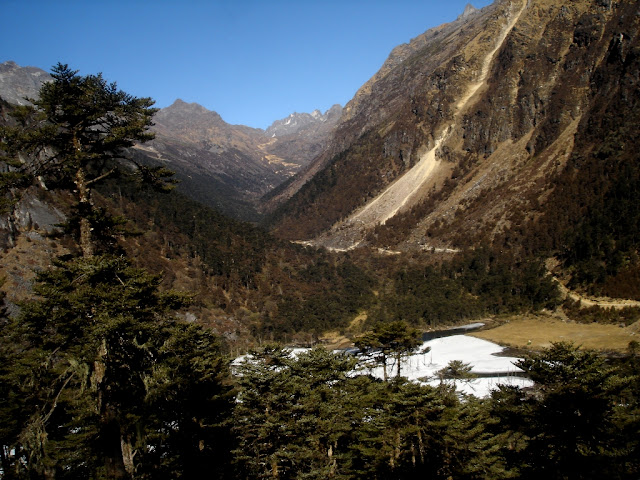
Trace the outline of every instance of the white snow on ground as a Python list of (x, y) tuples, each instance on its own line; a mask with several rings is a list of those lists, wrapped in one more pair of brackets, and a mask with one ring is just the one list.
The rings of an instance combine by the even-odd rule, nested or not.
[[(506, 385), (514, 385), (524, 387), (533, 385), (532, 381), (525, 378), (513, 376), (515, 372), (523, 371), (513, 364), (519, 359), (514, 357), (495, 356), (505, 348), (491, 342), (473, 337), (462, 335), (454, 335), (448, 337), (438, 338), (425, 342), (416, 350), (419, 352), (430, 346), (430, 352), (415, 354), (401, 361), (401, 375), (413, 381), (418, 381), (435, 386), (441, 383), (436, 372), (446, 367), (451, 360), (459, 360), (472, 366), (472, 373), (495, 373), (501, 375), (487, 378), (478, 378), (467, 381), (456, 381), (456, 385), (459, 391), (479, 397), (486, 397), (501, 384)], [(365, 370), (378, 378), (383, 378), (383, 371), (382, 366)], [(388, 360), (387, 371), (390, 377), (396, 374), (395, 360)]]
[[(461, 392), (479, 397), (486, 397), (500, 385), (511, 385), (523, 387), (532, 386), (533, 382), (527, 378), (517, 377), (512, 374), (523, 371), (515, 366), (513, 362), (518, 361), (517, 357), (495, 356), (505, 349), (498, 345), (488, 341), (464, 335), (455, 335), (447, 337), (438, 338), (425, 342), (415, 350), (419, 352), (430, 346), (430, 351), (426, 353), (417, 353), (402, 360), (401, 365), (401, 375), (411, 380), (435, 386), (441, 382), (436, 373), (447, 366), (450, 361), (459, 360), (472, 366), (472, 373), (485, 374), (495, 373), (496, 376), (472, 379), (465, 381), (456, 381), (456, 387)], [(368, 373), (378, 378), (383, 378), (383, 367), (363, 368), (362, 373)], [(388, 376), (392, 378), (396, 373), (395, 360), (389, 359), (387, 365)], [(251, 356), (242, 356), (232, 361), (232, 366), (237, 366), (246, 361), (250, 361)], [(292, 356), (307, 350), (301, 348), (291, 349)], [(445, 380), (450, 383), (454, 380)]]

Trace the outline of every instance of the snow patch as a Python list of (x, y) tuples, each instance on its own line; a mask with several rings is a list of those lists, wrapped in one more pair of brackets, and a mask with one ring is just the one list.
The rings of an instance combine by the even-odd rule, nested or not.
[[(447, 337), (437, 338), (423, 343), (416, 351), (421, 352), (430, 346), (430, 350), (426, 353), (417, 353), (401, 360), (401, 375), (413, 381), (436, 386), (441, 382), (436, 373), (446, 367), (452, 360), (459, 360), (472, 366), (471, 372), (488, 376), (464, 381), (456, 380), (455, 385), (459, 391), (479, 397), (486, 397), (500, 385), (513, 385), (523, 387), (533, 386), (532, 380), (517, 375), (523, 371), (513, 363), (520, 358), (497, 355), (504, 351), (503, 347), (485, 340), (464, 335), (455, 335)], [(376, 378), (383, 378), (383, 370), (381, 366), (365, 370)], [(395, 374), (396, 368), (396, 360), (390, 359), (387, 363), (387, 371), (390, 376)], [(444, 382), (453, 383), (452, 379)]]
[[(488, 396), (501, 385), (511, 385), (523, 388), (532, 386), (534, 381), (517, 375), (523, 371), (513, 363), (520, 358), (505, 356), (497, 356), (503, 352), (504, 348), (494, 343), (481, 339), (464, 335), (453, 335), (427, 341), (415, 350), (416, 353), (401, 360), (401, 375), (411, 381), (434, 386), (439, 385), (441, 381), (436, 372), (441, 370), (454, 360), (458, 360), (470, 365), (472, 373), (484, 376), (467, 380), (442, 380), (449, 384), (454, 384), (459, 392), (483, 398)], [(377, 378), (383, 379), (383, 368), (379, 366), (370, 368), (362, 367), (353, 374), (363, 373), (372, 375)], [(235, 359), (232, 363), (232, 367), (239, 367), (243, 362), (252, 361), (252, 355), (245, 355)], [(387, 359), (387, 372), (390, 377), (395, 375), (396, 369), (395, 359)], [(308, 350), (303, 348), (290, 349), (290, 354), (294, 357)], [(428, 349), (427, 353), (421, 353)], [(341, 350), (336, 352), (345, 352)]]

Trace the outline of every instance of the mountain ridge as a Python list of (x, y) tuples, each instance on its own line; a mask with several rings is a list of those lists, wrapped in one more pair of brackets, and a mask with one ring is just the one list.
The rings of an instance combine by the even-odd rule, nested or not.
[[(412, 250), (431, 244), (440, 247), (458, 247), (472, 231), (476, 238), (499, 235), (510, 224), (509, 201), (524, 206), (518, 198), (536, 197), (542, 201), (547, 193), (539, 188), (553, 172), (560, 170), (571, 152), (574, 134), (590, 101), (584, 95), (594, 68), (601, 64), (616, 37), (628, 38), (629, 51), (634, 51), (634, 5), (629, 2), (574, 2), (568, 7), (544, 0), (525, 2), (499, 1), (450, 23), (431, 29), (409, 43), (410, 53), (397, 46), (383, 66), (347, 105), (326, 153), (307, 168), (305, 177), (299, 176), (282, 198), (292, 197), (276, 214), (272, 226), (285, 238), (314, 241), (320, 245), (344, 248), (345, 222), (358, 208), (364, 208), (395, 181), (416, 166), (424, 153), (432, 150), (438, 167), (433, 172), (431, 183), (424, 184), (414, 201), (406, 203), (395, 219), (378, 218), (378, 226), (357, 234), (351, 245), (364, 240), (375, 245), (377, 236), (393, 238)], [(522, 14), (494, 53), (483, 82), (477, 83), (466, 112), (456, 113), (469, 87), (481, 75), (482, 63), (514, 11), (522, 8)], [(500, 187), (505, 195), (499, 204), (480, 206), (478, 193)], [(414, 222), (404, 241), (390, 231), (402, 222)], [(520, 192), (508, 188), (507, 181), (518, 178)], [(447, 225), (448, 238), (433, 234)], [(472, 204), (476, 205), (472, 216), (461, 215)], [(534, 209), (520, 208), (526, 215)]]
[[(178, 188), (193, 198), (236, 218), (253, 221), (259, 221), (259, 198), (293, 175), (322, 149), (333, 126), (340, 116), (341, 107), (336, 105), (323, 114), (293, 114), (288, 117), (304, 118), (304, 122), (294, 130), (280, 127), (278, 135), (268, 134), (263, 130), (242, 125), (232, 125), (225, 122), (219, 114), (197, 103), (188, 103), (178, 98), (172, 105), (158, 110), (152, 130), (157, 136), (151, 143), (134, 146), (132, 152), (139, 160), (160, 163), (175, 171), (180, 184)], [(26, 104), (24, 97), (36, 98), (43, 82), (52, 79), (48, 73), (38, 67), (21, 67), (11, 60), (0, 64), (0, 96), (11, 104)], [(270, 128), (276, 129), (288, 119), (275, 120)]]
[[(398, 108), (397, 93), (404, 89), (414, 89), (415, 79), (426, 75), (428, 71), (449, 60), (458, 58), (457, 53), (460, 42), (456, 42), (455, 33), (462, 29), (473, 18), (487, 19), (497, 7), (493, 4), (469, 13), (464, 19), (462, 13), (456, 20), (432, 28), (405, 43), (393, 48), (388, 57), (378, 71), (358, 89), (353, 98), (345, 105), (341, 119), (331, 140), (324, 151), (298, 173), (292, 180), (270, 195), (266, 202), (265, 209), (270, 212), (275, 212), (276, 219), (281, 215), (275, 211), (281, 206), (338, 156), (344, 154), (350, 145), (373, 129), (375, 124)], [(414, 79), (406, 78), (394, 79), (390, 82), (398, 85), (387, 88), (389, 74), (412, 57), (425, 49), (430, 49), (429, 53), (433, 56), (433, 60), (425, 65), (421, 71), (414, 73)], [(401, 165), (394, 165), (393, 170), (402, 169)], [(369, 103), (367, 98), (378, 99)], [(406, 79), (410, 85), (404, 85)], [(313, 236), (310, 232), (306, 237)], [(283, 229), (291, 229), (287, 226)]]
[[(239, 125), (231, 125), (225, 122), (219, 114), (198, 104), (176, 100), (172, 105), (161, 110), (154, 116), (156, 139), (143, 147), (148, 153), (151, 148), (156, 160), (170, 159), (168, 166), (181, 170), (183, 181), (192, 184), (194, 177), (199, 180), (198, 191), (205, 192), (195, 198), (237, 218), (258, 221), (261, 197), (292, 176), (321, 149), (339, 116), (341, 107), (335, 106), (324, 114), (314, 117), (310, 114), (293, 114), (288, 117), (305, 118), (305, 123), (292, 131), (282, 127), (279, 135), (267, 134), (265, 130)], [(212, 203), (207, 192), (206, 182), (220, 183), (225, 192)], [(274, 121), (274, 128), (287, 121), (283, 119)], [(241, 210), (230, 210), (228, 204), (234, 205)], [(190, 188), (192, 196), (195, 190)]]

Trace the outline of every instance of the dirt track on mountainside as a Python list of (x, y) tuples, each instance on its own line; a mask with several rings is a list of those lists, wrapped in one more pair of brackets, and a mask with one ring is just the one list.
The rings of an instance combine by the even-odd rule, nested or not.
[(563, 297), (568, 298), (574, 301), (579, 301), (583, 307), (588, 307), (597, 306), (603, 308), (610, 308), (619, 309), (631, 307), (640, 307), (640, 301), (623, 299), (601, 298), (592, 298), (583, 296), (575, 292), (570, 290), (557, 279), (558, 278), (553, 277), (554, 281), (556, 282)]

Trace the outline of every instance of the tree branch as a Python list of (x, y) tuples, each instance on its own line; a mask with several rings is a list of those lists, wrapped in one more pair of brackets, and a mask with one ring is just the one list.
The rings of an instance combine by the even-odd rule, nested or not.
[(96, 183), (104, 179), (114, 173), (118, 169), (115, 167), (103, 174), (86, 182), (86, 186), (88, 187), (95, 183)]

